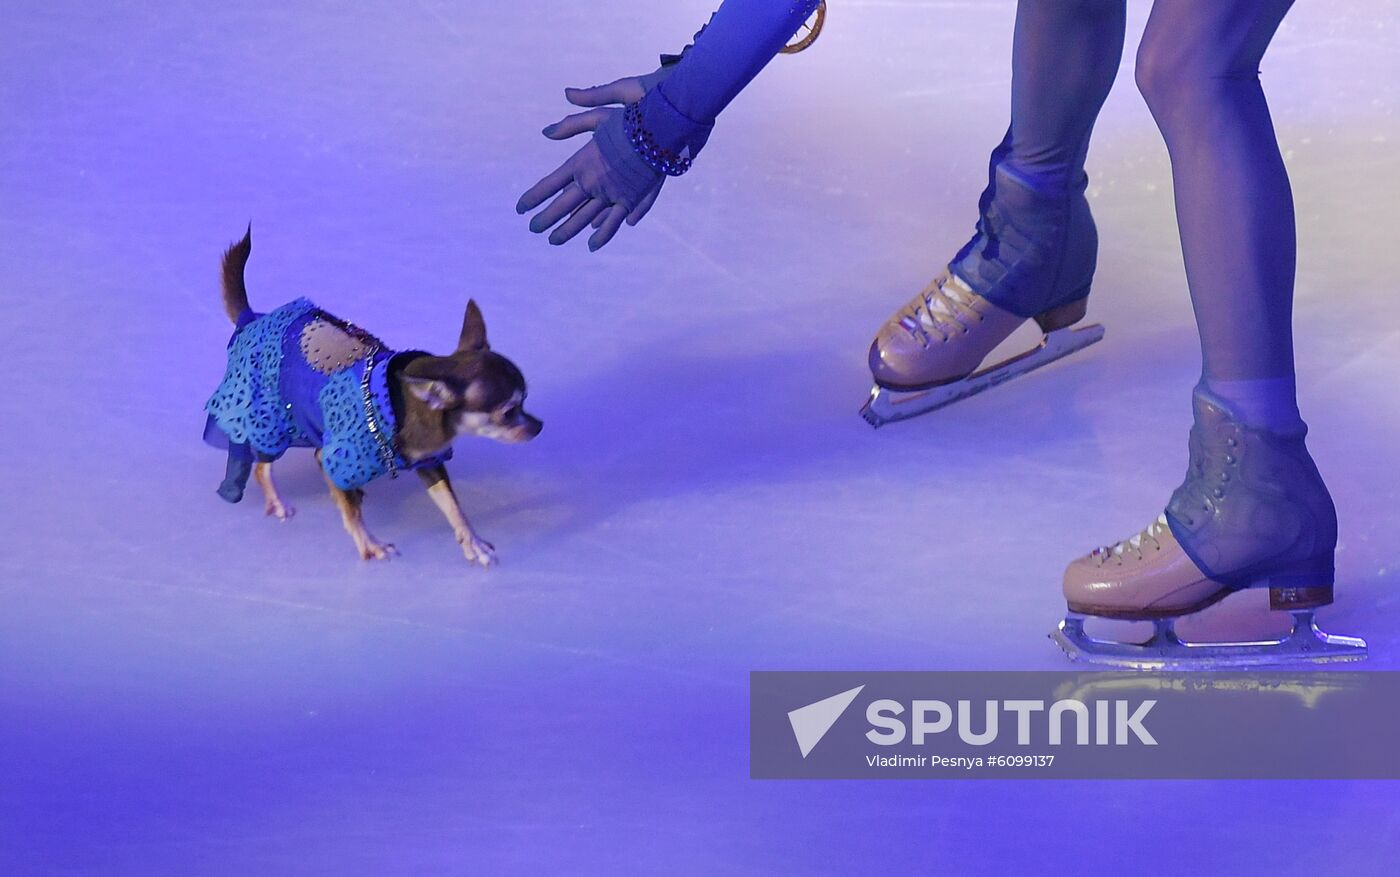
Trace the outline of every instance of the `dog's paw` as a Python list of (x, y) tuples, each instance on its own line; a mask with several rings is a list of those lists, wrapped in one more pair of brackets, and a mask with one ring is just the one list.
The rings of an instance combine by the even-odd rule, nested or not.
[(296, 511), (295, 507), (290, 504), (277, 499), (273, 499), (269, 498), (265, 504), (265, 515), (276, 518), (280, 521), (287, 521), (295, 515)]
[(497, 563), (494, 546), (471, 533), (461, 535), (459, 539), (464, 556), (469, 562), (477, 564), (485, 568), (489, 568)]
[(399, 550), (391, 543), (381, 543), (371, 538), (366, 540), (358, 546), (361, 559), (366, 560), (388, 560), (394, 556), (399, 556)]

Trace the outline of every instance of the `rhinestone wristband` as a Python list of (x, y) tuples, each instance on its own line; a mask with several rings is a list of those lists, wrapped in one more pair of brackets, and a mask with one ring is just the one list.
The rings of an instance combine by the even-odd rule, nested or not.
[(687, 172), (692, 166), (692, 159), (687, 156), (679, 155), (659, 145), (651, 133), (642, 125), (640, 102), (634, 102), (626, 107), (624, 114), (624, 130), (633, 150), (653, 169), (668, 176), (678, 177)]

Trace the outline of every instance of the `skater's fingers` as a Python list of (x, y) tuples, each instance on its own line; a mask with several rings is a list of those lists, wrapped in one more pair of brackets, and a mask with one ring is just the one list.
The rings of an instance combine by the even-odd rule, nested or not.
[(565, 95), (568, 102), (581, 107), (598, 107), (610, 104), (628, 104), (640, 100), (646, 93), (639, 77), (624, 77), (608, 84), (587, 88), (565, 88)]
[(605, 213), (601, 214), (602, 223), (595, 223), (596, 232), (590, 237), (588, 244), (590, 251), (596, 251), (605, 245), (614, 237), (628, 214), (627, 208), (620, 204), (613, 204)]
[(562, 224), (552, 232), (549, 238), (549, 242), (556, 246), (564, 244), (589, 225), (594, 217), (605, 210), (608, 202), (595, 198), (588, 201), (580, 207)]
[(570, 184), (573, 179), (572, 158), (553, 172), (543, 178), (522, 195), (516, 206), (517, 214), (523, 214), (532, 210)]
[(632, 226), (637, 225), (651, 209), (658, 197), (664, 183), (664, 179), (646, 194), (626, 217), (627, 225)]
[(580, 206), (589, 200), (590, 196), (586, 193), (576, 184), (570, 184), (551, 204), (531, 219), (529, 226), (531, 231), (535, 233), (542, 233), (572, 213)]
[(554, 140), (564, 140), (585, 132), (593, 131), (601, 125), (615, 109), (600, 108), (570, 115), (557, 122), (545, 127), (542, 132), (547, 138)]

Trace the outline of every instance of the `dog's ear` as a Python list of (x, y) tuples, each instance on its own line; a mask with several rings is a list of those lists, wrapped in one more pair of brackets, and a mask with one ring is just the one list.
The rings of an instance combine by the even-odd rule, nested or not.
[(402, 377), (405, 387), (417, 397), (430, 402), (430, 396), (446, 400), (450, 404), (460, 400), (460, 392), (456, 389), (461, 383), (462, 364), (450, 356), (420, 355), (411, 360), (403, 370)]
[(489, 348), (484, 320), (480, 310), (473, 298), (467, 305), (463, 325), (457, 349), (457, 353), (481, 353)]
[(461, 400), (456, 391), (447, 383), (437, 379), (409, 376), (405, 375), (403, 380), (410, 393), (434, 410), (443, 410), (457, 405)]

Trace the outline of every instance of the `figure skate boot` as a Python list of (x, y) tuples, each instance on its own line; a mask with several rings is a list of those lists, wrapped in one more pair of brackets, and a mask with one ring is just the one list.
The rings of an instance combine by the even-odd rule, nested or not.
[[(1072, 659), (1139, 669), (1213, 669), (1301, 661), (1360, 661), (1368, 652), (1361, 639), (1327, 634), (1317, 628), (1313, 611), (1332, 602), (1337, 525), (1333, 503), (1304, 442), (1306, 426), (1286, 435), (1244, 425), (1219, 401), (1198, 386), (1194, 397), (1195, 421), (1190, 437), (1190, 463), (1184, 483), (1175, 491), (1165, 512), (1134, 537), (1075, 560), (1064, 573), (1063, 588), (1069, 612), (1052, 636)], [(1231, 643), (1192, 643), (1179, 638), (1172, 627), (1174, 619), (1199, 611), (1244, 588), (1269, 588), (1270, 607), (1294, 615), (1293, 632), (1279, 640)], [(1145, 643), (1125, 643), (1091, 637), (1083, 630), (1086, 616), (1154, 622), (1154, 635)]]
[[(1087, 176), (1063, 195), (1045, 196), (997, 164), (1001, 150), (993, 155), (992, 180), (982, 197), (976, 234), (942, 273), (883, 325), (869, 350), (869, 365), (876, 385), (860, 414), (874, 427), (935, 410), (1041, 367), (1099, 341), (1104, 333), (1102, 325), (1071, 328), (1085, 317), (1097, 250), (1097, 235), (1085, 195)], [(1027, 319), (1034, 319), (1044, 334), (1039, 346), (979, 371), (985, 357)]]

